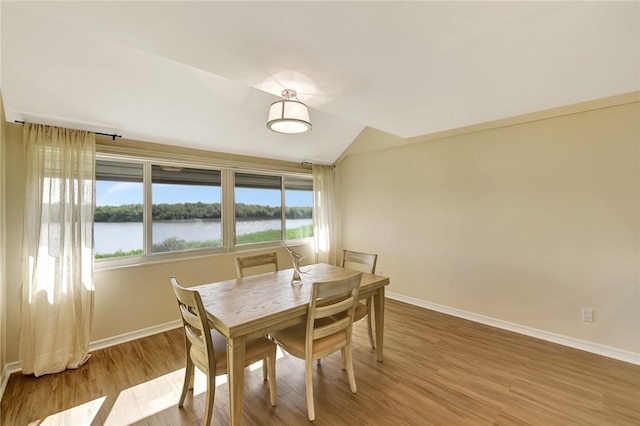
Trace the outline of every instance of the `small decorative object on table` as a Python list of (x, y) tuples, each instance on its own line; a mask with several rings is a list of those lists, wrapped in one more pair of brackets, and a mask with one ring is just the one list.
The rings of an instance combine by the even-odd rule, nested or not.
[(292, 261), (294, 271), (291, 282), (292, 285), (301, 285), (302, 281), (301, 274), (305, 274), (300, 268), (300, 262), (305, 257), (294, 251), (285, 244), (283, 243), (284, 246), (287, 250), (290, 257)]

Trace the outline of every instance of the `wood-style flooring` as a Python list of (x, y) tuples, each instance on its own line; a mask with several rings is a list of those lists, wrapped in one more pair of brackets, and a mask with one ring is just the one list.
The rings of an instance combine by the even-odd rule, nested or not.
[[(369, 347), (365, 320), (354, 326), (354, 365), (358, 394), (352, 394), (338, 353), (324, 359), (320, 366), (314, 366), (316, 425), (640, 425), (640, 367), (394, 301), (387, 300), (384, 363), (376, 362), (374, 351)], [(204, 409), (204, 381), (196, 377), (196, 397), (188, 396), (184, 409), (178, 409), (177, 402), (182, 385), (184, 356), (182, 330), (178, 329), (94, 352), (91, 359), (81, 368), (38, 378), (16, 374), (11, 376), (0, 407), (1, 425), (201, 425)], [(310, 425), (307, 418), (303, 361), (285, 354), (277, 362), (277, 407), (270, 407), (267, 382), (263, 382), (260, 367), (246, 370), (243, 423), (247, 425)], [(228, 388), (223, 376), (215, 394), (214, 425), (228, 425)]]

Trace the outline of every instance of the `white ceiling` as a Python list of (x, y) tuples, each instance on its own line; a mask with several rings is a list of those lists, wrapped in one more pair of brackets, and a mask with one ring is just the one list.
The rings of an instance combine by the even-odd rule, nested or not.
[[(8, 121), (23, 120), (120, 134), (128, 138), (245, 155), (329, 164), (336, 160), (366, 125), (403, 137), (410, 137), (603, 97), (640, 90), (640, 2), (213, 2), (0, 2), (2, 45), (0, 82)], [(284, 87), (295, 89), (310, 107), (313, 131), (299, 135), (274, 134), (265, 127), (268, 108)]]

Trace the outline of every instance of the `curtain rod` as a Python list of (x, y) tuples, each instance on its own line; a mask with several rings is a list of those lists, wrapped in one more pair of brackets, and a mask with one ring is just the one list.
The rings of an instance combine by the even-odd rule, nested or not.
[[(307, 161), (302, 161), (300, 164), (303, 166), (310, 165), (312, 166), (316, 164), (315, 163)], [(336, 167), (335, 163), (334, 165), (330, 165), (331, 167), (335, 169)]]
[[(120, 138), (122, 137), (121, 135), (104, 133), (100, 132), (93, 132), (97, 135), (107, 136), (111, 137), (114, 142), (116, 138)], [(15, 123), (24, 124), (25, 122), (26, 121), (15, 120), (14, 119)]]

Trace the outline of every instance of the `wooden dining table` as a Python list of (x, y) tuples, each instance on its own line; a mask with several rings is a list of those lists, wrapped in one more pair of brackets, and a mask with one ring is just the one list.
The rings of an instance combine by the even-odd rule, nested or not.
[[(325, 281), (346, 278), (359, 272), (352, 270), (326, 264), (315, 264), (302, 267), (302, 285), (292, 285), (291, 281), (294, 269), (289, 269), (191, 287), (199, 292), (211, 323), (227, 340), (229, 399), (231, 425), (236, 426), (241, 424), (242, 416), (244, 377), (245, 343), (255, 338), (274, 332), (306, 320), (310, 298), (310, 291), (313, 282)], [(378, 362), (383, 360), (383, 342), (385, 287), (389, 282), (388, 277), (363, 273), (358, 298), (363, 299), (373, 295), (376, 339), (376, 354)]]

